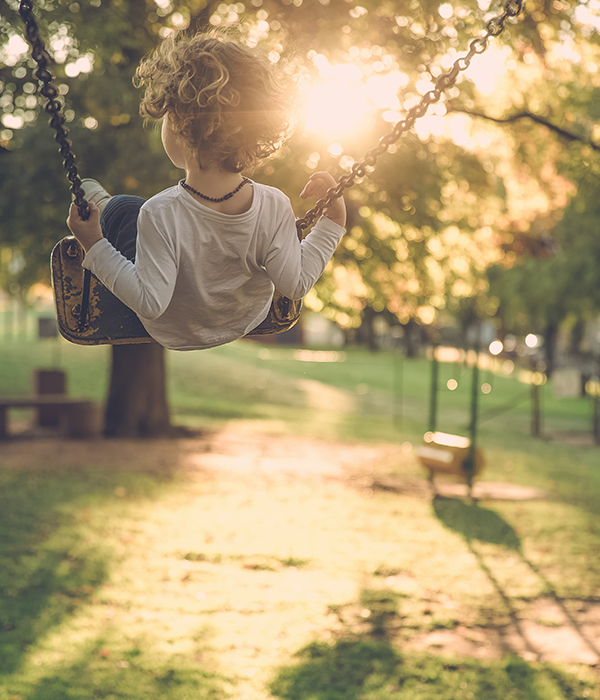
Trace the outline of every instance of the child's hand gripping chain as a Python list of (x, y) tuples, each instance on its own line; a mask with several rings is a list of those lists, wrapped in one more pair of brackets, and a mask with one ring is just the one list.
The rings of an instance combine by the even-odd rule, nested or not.
[[(336, 181), (331, 174), (325, 171), (320, 171), (313, 174), (308, 181), (300, 195), (303, 200), (314, 196), (317, 200), (324, 197), (329, 189), (337, 185)], [(342, 227), (345, 227), (346, 219), (346, 209), (344, 201), (342, 197), (338, 197), (325, 209), (324, 214), (331, 220)]]
[(67, 219), (67, 225), (75, 237), (87, 253), (95, 243), (103, 239), (100, 224), (100, 210), (92, 203), (88, 203), (90, 208), (90, 215), (88, 219), (84, 221), (81, 217), (75, 203), (72, 203), (69, 211), (69, 215)]

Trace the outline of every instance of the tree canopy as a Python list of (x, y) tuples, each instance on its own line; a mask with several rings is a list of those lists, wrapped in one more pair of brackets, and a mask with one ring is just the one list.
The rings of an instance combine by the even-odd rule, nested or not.
[[(347, 192), (350, 224), (333, 262), (305, 302), (348, 329), (359, 327), (367, 312), (384, 314), (394, 322), (430, 324), (449, 315), (463, 319), (498, 317), (499, 323), (520, 325), (515, 314), (526, 314), (528, 324), (546, 324), (551, 314), (560, 322), (570, 314), (590, 316), (600, 310), (599, 252), (595, 226), (598, 210), (597, 188), (600, 96), (598, 0), (527, 0), (518, 22), (510, 23), (436, 107), (382, 157), (367, 178)], [(141, 57), (173, 29), (221, 27), (268, 54), (271, 60), (299, 77), (298, 123), (293, 139), (255, 177), (285, 190), (301, 215), (304, 207), (297, 195), (315, 167), (342, 174), (386, 133), (468, 46), (502, 6), (484, 1), (463, 2), (340, 0), (254, 0), (233, 3), (202, 0), (40, 0), (34, 5), (49, 49), (56, 62), (55, 70), (81, 172), (102, 181), (109, 191), (150, 196), (180, 178), (163, 154), (156, 130), (143, 127), (137, 106), (139, 97), (130, 80)], [(15, 0), (8, 0), (0, 29), (0, 286), (22, 295), (33, 282), (47, 278), (49, 249), (64, 234), (69, 192), (35, 86)]]

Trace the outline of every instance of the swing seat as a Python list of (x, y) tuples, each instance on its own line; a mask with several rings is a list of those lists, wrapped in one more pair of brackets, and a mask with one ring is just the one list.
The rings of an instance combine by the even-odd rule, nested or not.
[[(424, 444), (416, 448), (416, 455), (423, 467), (429, 470), (431, 477), (436, 473), (463, 477), (467, 476), (463, 465), (469, 453), (470, 442), (468, 438), (456, 435), (439, 432), (427, 433), (424, 439)], [(484, 466), (483, 452), (475, 448), (475, 476), (481, 472)]]
[[(74, 237), (65, 237), (54, 247), (51, 257), (51, 270), (58, 329), (62, 336), (71, 342), (82, 345), (121, 344), (132, 344), (153, 342), (136, 314), (118, 299), (90, 272), (82, 267), (84, 253), (82, 248)], [(260, 325), (247, 335), (256, 336), (281, 333), (293, 327), (299, 318), (302, 300), (291, 300), (276, 292), (268, 316)]]

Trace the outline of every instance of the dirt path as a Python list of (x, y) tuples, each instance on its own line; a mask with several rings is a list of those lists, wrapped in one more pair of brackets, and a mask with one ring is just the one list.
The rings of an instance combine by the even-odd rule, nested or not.
[[(207, 437), (180, 441), (68, 443), (44, 440), (10, 442), (3, 449), (3, 466), (16, 469), (40, 466), (53, 470), (93, 462), (106, 468), (159, 469), (176, 466), (185, 486), (170, 491), (143, 511), (123, 536), (128, 552), (100, 599), (98, 617), (108, 621), (117, 618), (131, 636), (150, 633), (167, 653), (195, 654), (200, 662), (207, 646), (226, 672), (238, 678), (235, 695), (240, 700), (266, 700), (264, 686), (277, 666), (290, 661), (290, 655), (311, 640), (336, 637), (343, 625), (328, 606), (357, 600), (366, 576), (403, 540), (386, 541), (388, 523), (377, 521), (378, 499), (394, 497), (377, 489), (377, 477), (400, 459), (413, 460), (411, 453), (400, 453), (397, 446), (331, 444), (303, 438), (270, 437), (237, 427)], [(513, 652), (526, 658), (593, 665), (600, 663), (600, 603), (563, 604), (550, 598), (531, 601), (508, 626), (492, 628), (459, 626), (453, 629), (410, 633), (402, 643), (419, 649), (491, 659)], [(430, 499), (425, 481), (414, 476), (383, 486), (401, 491), (419, 507)], [(497, 485), (495, 494), (508, 499), (524, 491)], [(392, 574), (384, 582), (392, 588), (402, 582)], [(482, 491), (494, 496), (494, 486), (486, 485)]]

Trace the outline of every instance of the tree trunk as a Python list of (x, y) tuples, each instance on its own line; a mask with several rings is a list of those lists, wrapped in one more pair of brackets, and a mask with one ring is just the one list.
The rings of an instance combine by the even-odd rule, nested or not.
[(585, 336), (586, 328), (586, 322), (579, 318), (575, 323), (571, 330), (570, 337), (570, 345), (569, 350), (572, 355), (579, 357), (582, 353), (582, 344)]
[(418, 348), (414, 335), (416, 324), (413, 319), (411, 319), (405, 324), (401, 324), (404, 330), (404, 340), (406, 357), (411, 358), (416, 357), (418, 353)]
[(558, 325), (554, 323), (550, 322), (545, 328), (543, 332), (546, 367), (546, 376), (550, 379), (554, 370), (555, 360), (556, 342), (558, 331)]
[(112, 363), (109, 395), (106, 407), (105, 424), (105, 437), (149, 438), (169, 435), (172, 431), (166, 393), (166, 376), (164, 348), (156, 343), (146, 344), (116, 345), (112, 347)]
[(376, 314), (372, 307), (367, 305), (364, 310), (362, 323), (359, 329), (361, 339), (367, 346), (370, 351), (374, 352), (379, 349), (377, 344), (374, 326), (373, 324)]

